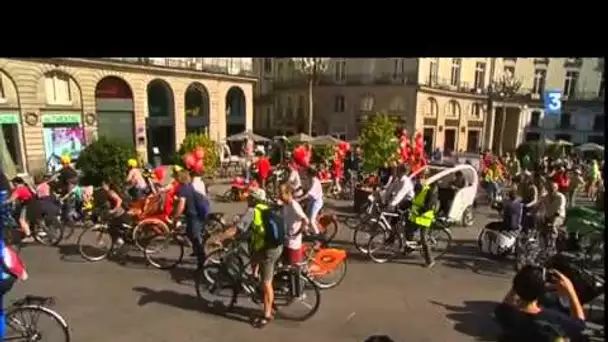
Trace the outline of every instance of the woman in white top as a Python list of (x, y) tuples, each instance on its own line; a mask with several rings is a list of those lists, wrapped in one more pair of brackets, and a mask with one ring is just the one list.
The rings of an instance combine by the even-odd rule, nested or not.
[(303, 194), (301, 178), (300, 177), (297, 166), (293, 163), (292, 162), (289, 166), (290, 172), (287, 182), (291, 187), (293, 192), (293, 195), (297, 198), (301, 197)]
[(302, 230), (308, 226), (309, 220), (298, 202), (294, 200), (293, 191), (289, 184), (282, 184), (279, 189), (279, 197), (283, 205), (282, 210), (282, 215), (286, 229), (285, 250), (286, 262), (291, 265), (296, 265), (302, 262)]
[(311, 178), (311, 186), (306, 196), (309, 198), (308, 210), (312, 228), (315, 234), (319, 234), (320, 232), (317, 223), (317, 219), (318, 215), (324, 204), (323, 199), (323, 194), (322, 185), (320, 180), (316, 169), (312, 167), (307, 169), (309, 177)]

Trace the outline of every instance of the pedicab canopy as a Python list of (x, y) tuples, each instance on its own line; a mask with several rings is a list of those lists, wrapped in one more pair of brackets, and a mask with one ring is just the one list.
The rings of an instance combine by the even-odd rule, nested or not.
[(572, 233), (577, 232), (582, 235), (597, 230), (603, 230), (605, 225), (605, 217), (603, 212), (588, 207), (584, 207), (574, 207), (567, 210), (566, 218), (566, 223), (567, 231)]

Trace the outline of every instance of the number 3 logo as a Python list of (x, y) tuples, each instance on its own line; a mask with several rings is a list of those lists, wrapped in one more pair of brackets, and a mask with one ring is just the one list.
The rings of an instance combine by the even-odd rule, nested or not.
[(559, 93), (549, 93), (548, 96), (548, 109), (551, 111), (559, 111), (561, 108), (561, 94)]

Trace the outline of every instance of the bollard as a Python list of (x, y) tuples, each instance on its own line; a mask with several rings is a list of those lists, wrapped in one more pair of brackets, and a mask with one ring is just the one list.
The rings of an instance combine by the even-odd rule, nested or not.
[[(8, 192), (5, 190), (0, 190), (0, 257), (4, 258), (3, 254), (4, 248), (4, 237), (3, 235), (4, 231), (5, 217), (9, 214), (7, 211), (7, 206), (4, 204), (8, 197)], [(5, 325), (4, 308), (3, 295), (0, 295), (0, 340), (4, 340), (5, 332)], [(6, 277), (3, 265), (0, 269), (2, 278)], [(4, 263), (4, 259), (0, 262)]]

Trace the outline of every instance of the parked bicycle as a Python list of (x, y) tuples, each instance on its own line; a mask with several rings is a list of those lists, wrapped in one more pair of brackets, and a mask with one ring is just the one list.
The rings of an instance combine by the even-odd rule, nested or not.
[[(71, 342), (70, 330), (67, 321), (58, 313), (50, 308), (54, 303), (54, 299), (50, 297), (41, 297), (28, 295), (21, 299), (14, 301), (9, 307), (5, 309), (5, 315), (6, 329), (3, 341), (25, 342), (42, 341), (60, 341)], [(56, 328), (51, 331), (50, 327)], [(48, 323), (41, 323), (45, 321)]]

